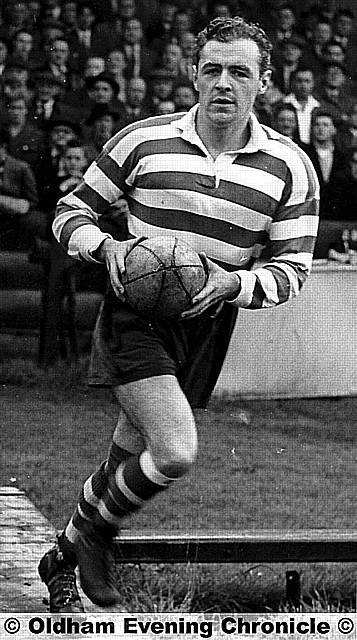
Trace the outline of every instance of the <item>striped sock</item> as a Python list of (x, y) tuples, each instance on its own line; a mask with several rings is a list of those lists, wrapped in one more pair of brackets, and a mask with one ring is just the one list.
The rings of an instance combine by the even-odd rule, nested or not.
[(113, 474), (121, 462), (133, 455), (112, 442), (108, 453), (108, 459), (101, 464), (98, 470), (87, 479), (81, 491), (78, 504), (73, 515), (65, 529), (65, 536), (70, 542), (74, 543), (77, 539), (86, 521), (92, 521), (97, 511), (98, 504), (103, 493), (107, 487), (109, 474)]
[(128, 515), (138, 509), (148, 500), (158, 493), (167, 488), (175, 479), (167, 477), (157, 470), (150, 454), (148, 451), (144, 451), (138, 456), (133, 456), (126, 461), (121, 463), (117, 469), (115, 475), (111, 475), (108, 480), (108, 486), (99, 502), (94, 520), (95, 523), (98, 527), (108, 529), (116, 529), (120, 526), (122, 518)]

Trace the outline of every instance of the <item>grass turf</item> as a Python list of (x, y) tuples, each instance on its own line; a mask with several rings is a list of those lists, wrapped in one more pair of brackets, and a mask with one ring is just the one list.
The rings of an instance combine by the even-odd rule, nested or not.
[[(269, 528), (349, 528), (354, 524), (356, 482), (355, 469), (356, 460), (355, 433), (357, 402), (356, 398), (285, 401), (243, 401), (227, 397), (215, 397), (207, 410), (197, 413), (200, 447), (199, 458), (191, 474), (170, 488), (170, 493), (161, 495), (125, 524), (130, 527), (186, 530), (192, 528), (220, 529)], [(25, 490), (36, 505), (60, 529), (73, 511), (82, 482), (96, 467), (105, 455), (116, 419), (117, 405), (109, 392), (86, 389), (81, 366), (77, 368), (59, 367), (44, 374), (36, 369), (29, 360), (6, 362), (0, 373), (2, 385), (2, 469), (0, 479), (2, 485), (14, 484)], [(196, 568), (163, 568), (150, 573), (149, 582), (143, 567), (131, 572), (132, 580), (127, 581), (127, 571), (121, 572), (124, 577), (122, 587), (132, 608), (135, 600), (137, 610), (169, 610), (170, 606), (198, 611), (203, 606), (217, 610), (267, 608), (281, 599), (281, 577), (286, 567), (267, 566), (240, 570), (233, 567), (218, 568), (213, 574)], [(304, 568), (305, 587), (313, 604), (315, 588), (321, 608), (325, 591), (344, 593), (344, 598), (352, 598), (355, 577), (349, 568), (339, 566), (319, 568), (312, 578), (311, 567)], [(145, 586), (138, 590), (135, 580)], [(328, 606), (339, 607), (332, 600)]]

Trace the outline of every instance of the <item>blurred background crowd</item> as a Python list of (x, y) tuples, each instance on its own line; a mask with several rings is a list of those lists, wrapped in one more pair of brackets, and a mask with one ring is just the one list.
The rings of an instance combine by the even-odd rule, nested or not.
[[(0, 250), (29, 250), (32, 261), (46, 260), (55, 205), (60, 196), (74, 188), (91, 162), (113, 134), (129, 124), (152, 115), (187, 111), (197, 102), (197, 96), (192, 85), (192, 63), (196, 34), (213, 17), (239, 15), (262, 25), (274, 45), (272, 81), (267, 92), (256, 101), (255, 110), (260, 121), (292, 139), (306, 151), (315, 166), (321, 186), (321, 225), (315, 257), (333, 257), (342, 261), (356, 241), (357, 229), (357, 42), (353, 1), (324, 0), (316, 3), (297, 0), (292, 4), (274, 0), (170, 0), (166, 1), (150, 0), (7, 0), (0, 3)], [(121, 199), (102, 218), (102, 225), (119, 239), (125, 238), (127, 203)]]

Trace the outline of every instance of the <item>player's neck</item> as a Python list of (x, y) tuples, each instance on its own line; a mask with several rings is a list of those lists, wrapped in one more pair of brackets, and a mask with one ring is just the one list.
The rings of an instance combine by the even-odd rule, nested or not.
[(197, 132), (202, 141), (213, 158), (217, 158), (222, 153), (241, 149), (247, 144), (249, 137), (249, 127), (247, 123), (243, 128), (238, 128), (236, 124), (234, 124), (228, 127), (215, 127), (210, 123), (197, 119)]

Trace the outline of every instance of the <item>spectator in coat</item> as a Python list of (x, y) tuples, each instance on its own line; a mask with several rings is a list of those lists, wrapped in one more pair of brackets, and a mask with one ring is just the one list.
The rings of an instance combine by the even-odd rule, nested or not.
[(274, 68), (273, 75), (274, 83), (282, 93), (286, 95), (291, 93), (291, 79), (294, 72), (298, 69), (301, 58), (303, 54), (306, 43), (300, 36), (294, 35), (292, 37), (286, 40), (281, 43), (281, 54), (280, 59)]
[(45, 148), (45, 134), (27, 120), (28, 112), (27, 100), (25, 95), (21, 93), (15, 94), (7, 101), (7, 124), (9, 135), (9, 155), (30, 165), (36, 177), (38, 176), (39, 168)]
[(0, 128), (0, 245), (2, 249), (23, 249), (31, 246), (35, 234), (41, 232), (41, 227), (45, 226), (44, 217), (37, 209), (38, 197), (35, 178), (31, 169), (28, 164), (16, 159), (9, 155), (9, 134), (5, 128)]

